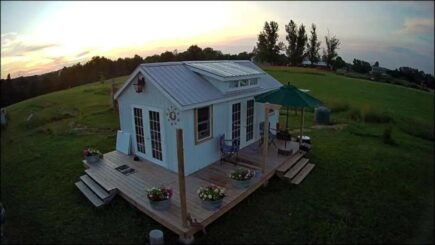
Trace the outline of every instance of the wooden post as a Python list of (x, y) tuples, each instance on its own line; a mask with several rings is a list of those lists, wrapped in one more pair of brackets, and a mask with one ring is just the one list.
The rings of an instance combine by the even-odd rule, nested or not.
[(183, 130), (181, 129), (177, 129), (176, 132), (177, 147), (178, 169), (179, 191), (180, 197), (181, 219), (181, 220), (183, 227), (187, 227), (187, 214), (186, 193), (185, 183), (184, 162), (184, 157), (183, 136)]
[(304, 122), (304, 109), (302, 106), (301, 113), (301, 117), (300, 132), (300, 136), (299, 145), (303, 144), (302, 143), (303, 132)]
[(112, 109), (116, 112), (118, 113), (119, 112), (118, 108), (118, 104), (117, 100), (114, 99), (114, 95), (116, 94), (117, 90), (117, 88), (116, 88), (114, 80), (112, 78), (111, 89), (111, 98), (110, 100)]
[(112, 78), (111, 87), (111, 92), (110, 96), (111, 96), (110, 100), (112, 109), (115, 109), (115, 103), (114, 94), (116, 93), (115, 89), (115, 85), (113, 80)]
[(265, 115), (264, 125), (263, 132), (264, 130), (263, 148), (263, 161), (262, 172), (265, 173), (267, 156), (268, 154), (268, 149), (269, 131), (269, 116), (268, 118), (269, 111), (269, 103), (265, 103), (264, 107)]

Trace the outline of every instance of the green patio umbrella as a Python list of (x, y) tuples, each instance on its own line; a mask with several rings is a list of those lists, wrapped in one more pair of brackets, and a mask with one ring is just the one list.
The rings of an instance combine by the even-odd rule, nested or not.
[[(302, 91), (289, 83), (286, 85), (284, 85), (278, 89), (254, 97), (256, 102), (265, 103), (267, 102), (273, 104), (281, 105), (287, 107), (286, 128), (288, 128), (288, 113), (289, 107), (293, 107), (304, 108), (308, 107), (312, 108), (320, 106), (322, 103), (317, 99), (307, 93)], [(301, 130), (302, 133), (302, 127)], [(302, 140), (302, 134), (301, 137)]]
[(259, 95), (255, 96), (255, 99), (257, 102), (264, 103), (268, 102), (272, 104), (277, 104), (285, 106), (302, 107), (319, 107), (322, 103), (317, 99), (303, 91), (288, 83), (287, 85), (284, 85), (278, 89)]

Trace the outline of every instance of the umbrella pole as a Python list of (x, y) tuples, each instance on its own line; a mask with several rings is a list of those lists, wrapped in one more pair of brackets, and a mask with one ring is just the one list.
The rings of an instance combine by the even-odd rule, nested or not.
[[(288, 122), (289, 112), (289, 108), (290, 107), (286, 106), (286, 128), (285, 130), (288, 134)], [(285, 148), (286, 150), (287, 137), (285, 140)]]
[(289, 108), (287, 105), (286, 110), (286, 131), (288, 128), (288, 120), (289, 112)]
[(300, 134), (299, 145), (303, 144), (302, 143), (303, 132), (304, 122), (304, 109), (302, 106), (301, 113), (301, 119), (300, 130)]

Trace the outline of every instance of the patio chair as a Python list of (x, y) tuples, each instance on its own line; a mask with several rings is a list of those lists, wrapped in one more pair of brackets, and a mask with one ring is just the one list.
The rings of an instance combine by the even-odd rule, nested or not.
[[(223, 159), (227, 159), (231, 157), (235, 154), (237, 158), (238, 155), (239, 149), (239, 141), (238, 139), (230, 140), (226, 140), (225, 138), (225, 134), (222, 134), (219, 139), (221, 155), (221, 164)], [(229, 144), (225, 143), (227, 142), (232, 142)]]
[[(276, 129), (271, 128), (270, 125), (270, 121), (269, 124), (269, 137), (268, 141), (269, 147), (272, 144), (277, 148), (275, 141), (274, 141), (277, 137)], [(261, 139), (260, 140), (259, 149), (262, 145), (264, 140), (264, 122), (260, 122), (259, 125)], [(274, 131), (275, 133), (272, 132)]]

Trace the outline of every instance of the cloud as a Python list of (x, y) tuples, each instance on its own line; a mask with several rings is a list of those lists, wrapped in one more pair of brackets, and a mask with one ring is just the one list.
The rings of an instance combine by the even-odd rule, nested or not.
[(92, 52), (89, 51), (84, 51), (80, 53), (75, 56), (77, 58), (79, 58), (87, 55)]
[[(54, 57), (50, 58), (44, 57), (40, 57), (36, 60), (31, 58), (19, 59), (13, 57), (11, 58), (6, 58), (3, 60), (8, 61), (5, 65), (2, 61), (1, 77), (5, 78), (8, 73), (10, 73), (12, 77), (27, 76), (42, 74), (48, 72), (54, 71), (60, 69), (64, 66), (68, 66), (73, 65), (64, 57)], [(10, 61), (8, 60), (13, 59)]]
[(17, 39), (17, 33), (13, 32), (8, 32), (10, 33), (1, 34), (1, 42), (2, 46), (5, 44), (12, 42)]
[(422, 59), (427, 59), (428, 57), (417, 52), (411, 49), (403, 47), (391, 46), (386, 48), (388, 50), (395, 53), (402, 55), (409, 56)]
[(1, 34), (1, 54), (2, 58), (10, 56), (23, 56), (31, 52), (34, 52), (54, 47), (58, 47), (60, 45), (53, 43), (39, 43), (33, 42), (26, 40), (16, 33), (12, 32), (10, 33)]
[(406, 19), (404, 23), (403, 28), (399, 30), (399, 33), (408, 34), (433, 34), (434, 30), (434, 22), (433, 18), (415, 18), (413, 19)]

